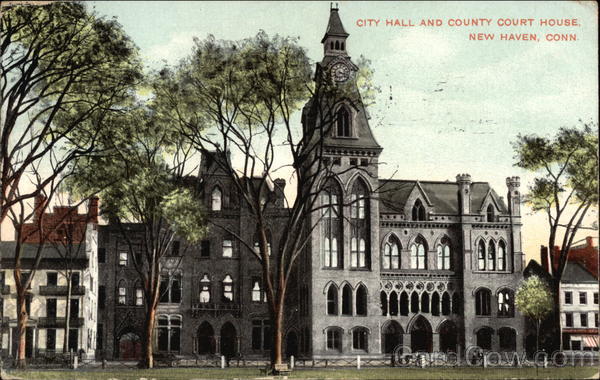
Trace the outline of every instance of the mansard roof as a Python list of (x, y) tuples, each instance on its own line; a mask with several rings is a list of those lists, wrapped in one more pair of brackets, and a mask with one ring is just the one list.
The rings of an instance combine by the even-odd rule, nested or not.
[[(408, 180), (380, 180), (379, 190), (380, 208), (380, 213), (402, 213), (404, 209), (409, 196), (414, 188), (419, 186), (425, 194), (431, 203), (436, 213), (447, 214), (459, 214), (458, 193), (458, 184), (455, 182), (426, 181)], [(486, 182), (473, 182), (471, 185), (471, 209), (475, 212), (480, 210), (489, 192), (496, 201), (502, 213), (508, 213), (507, 208), (502, 200)]]
[(568, 261), (563, 274), (561, 281), (563, 283), (598, 283), (598, 280), (594, 276), (594, 275), (587, 270), (576, 261)]

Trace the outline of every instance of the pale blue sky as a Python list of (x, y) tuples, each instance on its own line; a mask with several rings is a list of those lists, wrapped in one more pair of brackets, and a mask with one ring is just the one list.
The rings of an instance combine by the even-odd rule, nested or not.
[[(518, 133), (552, 134), (561, 126), (576, 125), (579, 119), (598, 121), (597, 6), (592, 2), (357, 2), (340, 1), (339, 5), (342, 22), (350, 36), (347, 43), (349, 54), (357, 59), (361, 54), (372, 60), (375, 84), (383, 90), (370, 110), (371, 126), (378, 141), (384, 148), (381, 159), (388, 164), (381, 168), (381, 175), (424, 180), (453, 180), (457, 173), (469, 172), (475, 181), (489, 181), (501, 195), (505, 193), (505, 177), (519, 174), (525, 187), (532, 176), (513, 167), (513, 153), (510, 143)], [(190, 52), (194, 35), (202, 39), (211, 33), (220, 39), (239, 39), (251, 36), (261, 29), (270, 34), (297, 36), (313, 61), (322, 59), (321, 39), (324, 34), (329, 14), (329, 2), (139, 2), (103, 1), (89, 4), (98, 12), (109, 17), (115, 16), (140, 49), (148, 65), (156, 68), (163, 59), (172, 64)], [(410, 19), (416, 24), (423, 18), (481, 18), (493, 18), (491, 27), (384, 27), (385, 19)], [(537, 254), (540, 245), (545, 243), (543, 217), (525, 216), (524, 248), (530, 257)], [(468, 41), (469, 32), (502, 33), (537, 33), (542, 42), (511, 41)], [(538, 27), (539, 18), (577, 18), (581, 27)], [(534, 27), (497, 27), (497, 18), (535, 18)], [(545, 33), (577, 33), (577, 41), (549, 42), (544, 39)], [(357, 27), (359, 18), (382, 19), (378, 27)]]

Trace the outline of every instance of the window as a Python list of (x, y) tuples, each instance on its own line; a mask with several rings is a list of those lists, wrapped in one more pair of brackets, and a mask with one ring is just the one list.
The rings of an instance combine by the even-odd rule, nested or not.
[(98, 304), (99, 308), (103, 309), (105, 307), (106, 299), (106, 287), (101, 285), (98, 289)]
[(56, 329), (51, 328), (47, 328), (49, 329), (46, 329), (46, 351), (50, 351), (52, 352), (56, 350)]
[(515, 329), (503, 327), (498, 330), (499, 340), (499, 345), (501, 350), (510, 351), (516, 351), (516, 333)]
[(200, 299), (200, 303), (209, 303), (210, 301), (211, 296), (210, 287), (210, 280), (207, 274), (204, 274), (200, 282), (200, 293), (199, 297)]
[(360, 166), (361, 166), (365, 167), (369, 165), (369, 163), (368, 159), (360, 159)]
[(367, 307), (368, 301), (367, 290), (365, 286), (361, 284), (362, 285), (359, 285), (356, 291), (356, 314), (360, 316), (366, 316), (367, 314)]
[(159, 288), (160, 298), (161, 303), (181, 303), (181, 274), (168, 274), (166, 273), (161, 276)]
[(497, 270), (502, 271), (506, 270), (506, 246), (504, 242), (500, 241), (498, 245), (497, 262)]
[(477, 331), (476, 336), (476, 342), (477, 346), (485, 350), (491, 350), (492, 346), (492, 337), (493, 331), (491, 328), (487, 327), (482, 327)]
[(480, 289), (475, 293), (476, 301), (476, 315), (481, 316), (489, 316), (491, 313), (491, 291), (488, 289)]
[(4, 315), (3, 313), (4, 305), (3, 298), (0, 298), (0, 317), (1, 319)]
[(168, 316), (162, 315), (158, 317), (158, 327), (157, 325), (158, 332), (157, 336), (158, 344), (158, 350), (165, 352), (179, 352), (181, 339), (181, 316)]
[(207, 257), (210, 257), (210, 241), (208, 240), (203, 240), (201, 241), (200, 256), (205, 258)]
[(329, 328), (327, 331), (327, 349), (330, 350), (334, 350), (341, 351), (342, 344), (341, 337), (341, 332), (339, 329), (335, 328)]
[(119, 255), (119, 266), (126, 266), (128, 261), (128, 253), (126, 252), (120, 252)]
[(350, 124), (351, 120), (350, 113), (345, 106), (341, 106), (337, 112), (337, 121), (336, 119), (337, 126), (337, 137), (351, 137), (351, 130), (350, 132), (351, 126)]
[(233, 281), (230, 275), (226, 275), (223, 281), (223, 291), (222, 298), (223, 302), (233, 302), (234, 297), (233, 286)]
[(391, 236), (388, 240), (384, 246), (383, 255), (383, 261), (382, 259), (384, 269), (400, 269), (400, 244), (395, 236)]
[(99, 323), (97, 326), (96, 337), (96, 349), (98, 350), (102, 350), (103, 348), (103, 324)]
[(57, 273), (55, 272), (47, 272), (46, 276), (47, 278), (47, 282), (46, 280), (47, 286), (57, 286)]
[(72, 287), (76, 287), (80, 285), (80, 273), (78, 272), (75, 272), (71, 273), (71, 285)]
[(599, 327), (599, 313), (595, 312), (597, 313), (594, 313), (594, 321), (595, 321), (594, 323), (595, 327)]
[(46, 299), (46, 317), (51, 318), (56, 318), (57, 308), (57, 299), (53, 298), (49, 298), (51, 299)]
[(488, 260), (487, 265), (487, 269), (491, 271), (495, 270), (496, 258), (496, 253), (495, 244), (493, 241), (489, 241), (487, 256)]
[(480, 240), (478, 246), (478, 251), (477, 249), (478, 255), (478, 269), (480, 270), (484, 270), (486, 269), (485, 250), (485, 244), (483, 240)]
[(362, 328), (356, 328), (352, 331), (353, 343), (353, 349), (356, 350), (367, 350), (368, 338), (368, 332), (366, 329)]
[(415, 291), (413, 291), (411, 295), (411, 303), (410, 301), (411, 307), (411, 312), (414, 313), (419, 313), (420, 310), (419, 297), (418, 293)]
[(368, 247), (369, 235), (370, 231), (368, 218), (366, 218), (369, 212), (368, 203), (369, 205), (368, 191), (364, 182), (360, 178), (354, 182), (351, 193), (351, 216), (350, 220), (351, 230), (351, 267), (356, 268), (368, 268), (370, 265), (370, 250)]
[(229, 258), (233, 256), (233, 247), (232, 240), (223, 240), (222, 247), (223, 251), (222, 253), (223, 257), (225, 257)]
[(260, 277), (254, 277), (252, 280), (253, 285), (252, 286), (252, 293), (251, 297), (253, 302), (260, 302), (263, 300), (265, 300), (265, 296), (263, 296), (262, 286), (262, 282)]
[(448, 238), (444, 237), (441, 241), (441, 244), (437, 248), (437, 261), (438, 269), (445, 270), (451, 270), (451, 253), (450, 242)]
[(135, 301), (135, 305), (138, 306), (142, 306), (144, 297), (143, 294), (143, 289), (137, 287), (135, 297), (136, 297)]
[(253, 320), (252, 323), (252, 342), (251, 342), (253, 350), (270, 350), (272, 337), (270, 324), (270, 320)]
[(125, 282), (122, 279), (119, 283), (118, 292), (118, 304), (121, 305), (126, 305), (127, 301), (127, 290)]
[(579, 292), (579, 304), (585, 305), (586, 303), (587, 305), (587, 293), (585, 292)]
[(356, 158), (350, 158), (349, 161), (350, 166), (357, 166), (358, 162), (358, 159)]
[(211, 195), (211, 210), (214, 211), (221, 211), (222, 207), (222, 193), (219, 187), (215, 187), (212, 192)]
[(564, 293), (565, 299), (565, 304), (570, 305), (572, 304), (572, 292), (569, 291)]
[(5, 273), (4, 271), (0, 271), (0, 287), (4, 288), (3, 287), (5, 286)]
[(451, 309), (451, 300), (449, 294), (446, 292), (444, 292), (442, 298), (442, 315), (446, 315), (444, 316), (450, 315)]
[(487, 208), (487, 222), (494, 222), (495, 220), (494, 209), (493, 205), (489, 204)]
[(406, 316), (408, 315), (409, 311), (409, 298), (407, 293), (406, 292), (402, 292), (400, 296), (400, 300), (399, 304), (400, 314)]
[(353, 296), (352, 288), (349, 286), (351, 285), (345, 284), (342, 290), (342, 315), (352, 315), (353, 311), (353, 304), (352, 300)]
[(336, 287), (333, 284), (329, 286), (327, 293), (327, 314), (330, 315), (337, 315), (338, 313), (338, 291)]
[(426, 250), (425, 243), (423, 239), (419, 237), (415, 241), (415, 243), (411, 247), (411, 269), (427, 269), (426, 260)]
[(98, 248), (98, 262), (101, 263), (105, 263), (106, 261), (106, 249), (104, 248)]
[(421, 295), (421, 303), (420, 308), (423, 313), (429, 313), (430, 311), (430, 304), (429, 295), (427, 292), (423, 292)]
[(337, 166), (341, 165), (341, 158), (339, 157), (334, 157), (333, 160), (333, 165), (337, 165)]
[(580, 326), (583, 327), (587, 327), (588, 325), (588, 318), (587, 313), (580, 313)]
[[(271, 257), (271, 243), (272, 239), (271, 234), (269, 229), (265, 230), (265, 234), (267, 242), (267, 255)], [(254, 236), (254, 252), (260, 255), (260, 244), (259, 242), (260, 238), (259, 231), (257, 231)]]
[(498, 294), (498, 316), (507, 317), (514, 317), (514, 301), (513, 292), (509, 289), (502, 289)]
[(594, 304), (598, 304), (599, 302), (599, 294), (598, 292), (594, 292), (593, 295), (593, 300)]
[(412, 220), (415, 221), (425, 221), (426, 219), (426, 212), (424, 207), (420, 199), (417, 199), (414, 204), (412, 210)]
[(571, 313), (565, 313), (565, 326), (568, 327), (573, 327), (573, 314)]

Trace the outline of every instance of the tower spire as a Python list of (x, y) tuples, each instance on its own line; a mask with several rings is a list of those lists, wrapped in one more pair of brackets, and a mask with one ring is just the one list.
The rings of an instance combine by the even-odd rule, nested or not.
[(345, 30), (341, 21), (338, 11), (339, 11), (338, 4), (334, 7), (332, 2), (330, 5), (330, 15), (326, 31), (321, 41), (324, 46), (324, 51), (325, 55), (339, 56), (340, 55), (346, 55), (346, 40), (349, 35)]

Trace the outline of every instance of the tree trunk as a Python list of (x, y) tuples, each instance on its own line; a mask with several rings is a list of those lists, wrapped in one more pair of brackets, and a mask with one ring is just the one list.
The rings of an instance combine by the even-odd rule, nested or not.
[[(18, 347), (16, 359), (16, 367), (22, 369), (26, 367), (26, 332), (28, 317), (26, 305), (26, 295), (24, 289), (18, 289), (17, 294), (17, 309), (18, 313), (17, 324), (17, 331)], [(20, 276), (20, 269), (19, 271), (19, 278)]]
[(539, 350), (539, 344), (540, 338), (539, 336), (540, 332), (540, 325), (541, 321), (538, 319), (537, 318), (536, 329), (536, 352), (540, 351)]
[(154, 329), (156, 309), (150, 306), (148, 312), (146, 319), (145, 332), (145, 342), (143, 364), (146, 368), (153, 368), (154, 363), (153, 358), (153, 343)]
[(63, 353), (67, 353), (69, 349), (68, 350), (69, 342), (70, 316), (70, 310), (71, 306), (70, 304), (72, 289), (71, 278), (71, 274), (67, 274), (67, 294), (66, 298), (65, 319), (65, 325), (63, 341)]
[(272, 362), (273, 366), (278, 365), (283, 363), (283, 307), (283, 302), (278, 302), (277, 309), (274, 314), (273, 339), (273, 347)]

